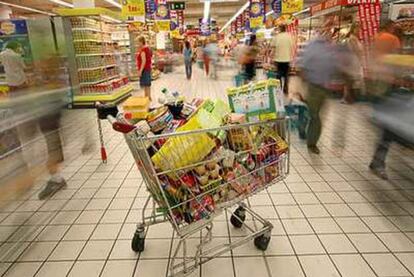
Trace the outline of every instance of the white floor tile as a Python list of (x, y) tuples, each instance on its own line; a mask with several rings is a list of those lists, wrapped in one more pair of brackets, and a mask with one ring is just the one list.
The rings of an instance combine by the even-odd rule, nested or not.
[(35, 276), (38, 277), (65, 277), (69, 271), (73, 263), (74, 262), (47, 262), (42, 265), (42, 266), (38, 272)]
[(58, 261), (69, 260), (73, 260), (77, 259), (77, 258), (85, 244), (85, 242), (83, 241), (62, 241), (64, 242), (60, 242), (49, 258), (50, 261)]
[(69, 277), (98, 277), (104, 265), (104, 261), (77, 261), (74, 265), (68, 276)]
[[(296, 257), (267, 257), (266, 259), (268, 263), (271, 276), (276, 277), (303, 277), (304, 275), (298, 261)], [(257, 275), (254, 272), (251, 276), (268, 276), (266, 275)], [(249, 276), (250, 275), (243, 275), (245, 276)]]
[(80, 255), (79, 260), (105, 260), (107, 259), (112, 248), (114, 244), (114, 241), (109, 240), (105, 240), (103, 241), (88, 241), (85, 246)]
[[(124, 277), (132, 277), (134, 273), (135, 267), (137, 263), (137, 261), (131, 261), (125, 260), (127, 261), (108, 261), (105, 266), (104, 268), (101, 276), (104, 277), (120, 276)], [(146, 275), (141, 275), (144, 276)]]
[[(241, 257), (239, 258), (235, 258), (234, 260), (236, 275), (237, 277), (241, 277), (260, 276), (266, 277), (269, 276), (267, 270), (265, 262), (263, 257), (245, 258)], [(271, 263), (269, 260), (269, 268), (272, 268)], [(272, 260), (275, 258), (268, 258)]]
[(360, 255), (335, 255), (331, 256), (339, 271), (343, 277), (374, 277), (375, 275), (366, 262), (365, 262)]
[(357, 251), (352, 244), (348, 238), (343, 234), (328, 234), (324, 235), (320, 235), (319, 237), (323, 244), (329, 254), (339, 254), (352, 253), (356, 253)]
[(403, 266), (393, 255), (389, 254), (363, 254), (364, 257), (373, 269), (378, 276), (409, 276), (410, 274)]
[(326, 253), (323, 247), (316, 236), (317, 235), (299, 235), (297, 236), (290, 236), (291, 241), (296, 253), (299, 255), (320, 254)]
[(333, 264), (328, 257), (329, 256), (322, 255), (318, 255), (320, 256), (303, 256), (299, 257), (300, 262), (306, 274), (306, 276), (311, 277), (339, 277), (340, 275), (335, 268)]

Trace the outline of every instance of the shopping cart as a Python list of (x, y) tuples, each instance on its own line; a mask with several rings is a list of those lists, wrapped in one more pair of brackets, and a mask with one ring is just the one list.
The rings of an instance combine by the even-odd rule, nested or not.
[[(143, 134), (140, 128), (129, 124), (122, 114), (109, 114), (103, 109), (98, 108), (99, 118), (108, 118), (115, 130), (123, 133), (145, 183), (149, 195), (145, 202), (142, 212), (142, 222), (138, 225), (132, 241), (132, 249), (137, 252), (144, 251), (146, 230), (149, 226), (168, 221), (172, 224), (178, 240), (169, 268), (169, 276), (187, 276), (200, 265), (251, 240), (259, 250), (266, 250), (271, 237), (272, 224), (258, 214), (246, 203), (250, 197), (285, 179), (289, 172), (289, 136), (288, 119), (280, 119), (263, 122), (228, 125), (217, 128), (195, 130), (148, 136)], [(212, 243), (214, 219), (236, 205), (239, 207), (231, 214), (230, 222), (236, 228), (243, 228), (247, 233), (241, 237), (232, 238), (231, 243), (216, 245)], [(202, 233), (200, 242), (193, 255), (188, 252), (188, 239)], [(201, 159), (203, 154), (208, 146), (209, 155)], [(147, 214), (148, 208), (152, 208), (151, 213)], [(212, 149), (208, 145), (213, 142)], [(246, 216), (252, 217), (246, 221)], [(206, 142), (200, 147), (202, 141)]]

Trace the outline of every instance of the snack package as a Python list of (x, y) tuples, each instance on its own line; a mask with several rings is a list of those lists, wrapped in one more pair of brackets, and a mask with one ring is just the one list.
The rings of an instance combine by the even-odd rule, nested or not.
[[(204, 159), (212, 150), (216, 145), (213, 139), (206, 133), (200, 133), (196, 134), (188, 134), (184, 136), (177, 136), (169, 138), (156, 154), (151, 158), (156, 168), (163, 171), (167, 170), (171, 170), (191, 165)], [(196, 130), (202, 128), (198, 114), (189, 120), (186, 124), (177, 129), (177, 132)], [(170, 174), (170, 178), (177, 178), (176, 174)]]
[(149, 113), (147, 117), (147, 121), (150, 127), (151, 127), (151, 131), (155, 133), (159, 133), (164, 130), (173, 119), (173, 117), (171, 113), (167, 107), (161, 107)]
[(123, 108), (124, 112), (127, 112), (131, 114), (131, 119), (145, 119), (148, 113), (149, 109), (149, 105), (150, 103), (149, 98), (145, 97), (141, 97), (133, 96), (129, 98), (123, 103)]
[(236, 152), (245, 150), (249, 150), (253, 148), (253, 140), (251, 134), (248, 129), (244, 128), (234, 128), (229, 130), (228, 134), (228, 138), (230, 145), (231, 149), (235, 151)]

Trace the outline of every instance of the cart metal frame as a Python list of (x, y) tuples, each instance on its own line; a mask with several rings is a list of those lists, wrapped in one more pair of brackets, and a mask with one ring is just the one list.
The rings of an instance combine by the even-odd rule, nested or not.
[[(173, 253), (169, 267), (169, 277), (188, 276), (202, 264), (253, 239), (258, 250), (266, 250), (271, 237), (272, 224), (243, 202), (254, 195), (263, 191), (286, 178), (289, 173), (290, 147), (289, 117), (261, 122), (227, 125), (216, 128), (204, 129), (151, 136), (147, 136), (131, 125), (124, 119), (122, 114), (118, 114), (117, 118), (107, 116), (114, 129), (123, 133), (126, 141), (141, 173), (149, 193), (142, 211), (142, 222), (138, 224), (132, 242), (132, 249), (137, 252), (143, 252), (147, 227), (168, 221), (170, 222), (178, 238), (178, 244)], [(194, 136), (205, 133), (214, 133), (244, 128), (259, 128), (266, 125), (271, 126), (288, 145), (288, 149), (275, 160), (265, 165), (250, 171), (245, 175), (240, 176), (233, 180), (247, 177), (255, 172), (270, 166), (277, 167), (278, 176), (267, 183), (248, 193), (240, 195), (223, 203), (216, 204), (214, 211), (209, 213), (208, 216), (190, 223), (178, 223), (174, 215), (174, 209), (191, 201), (201, 203), (200, 195), (194, 197), (175, 206), (170, 205), (160, 179), (160, 175), (171, 174), (177, 174), (206, 162), (206, 161), (179, 168), (175, 168), (162, 172), (156, 170), (147, 150), (158, 140), (189, 136)], [(237, 228), (244, 226), (249, 233), (234, 240), (230, 243), (216, 246), (209, 246), (213, 236), (213, 222), (215, 217), (230, 209), (238, 204), (238, 207), (231, 217), (231, 223)], [(201, 240), (193, 256), (189, 256), (187, 246), (187, 240), (205, 228), (206, 233), (201, 236)], [(251, 217), (253, 226), (249, 226), (245, 221), (246, 213)], [(218, 186), (230, 186), (229, 182)], [(145, 214), (151, 208), (150, 216)], [(262, 228), (257, 228), (257, 223), (261, 224)], [(201, 194), (209, 194), (211, 190)], [(237, 154), (248, 151), (239, 151)], [(220, 157), (219, 160), (227, 157)], [(163, 210), (160, 212), (160, 205)], [(182, 252), (182, 256), (178, 253)]]

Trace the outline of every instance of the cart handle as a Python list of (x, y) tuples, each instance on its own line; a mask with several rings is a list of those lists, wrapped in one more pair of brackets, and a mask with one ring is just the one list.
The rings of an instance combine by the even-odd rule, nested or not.
[(95, 105), (96, 107), (98, 115), (98, 118), (102, 120), (107, 119), (110, 123), (115, 131), (117, 131), (125, 134), (130, 132), (134, 130), (136, 127), (126, 122), (121, 122), (116, 118), (119, 112), (119, 111), (116, 105), (108, 104), (103, 104), (97, 101)]

